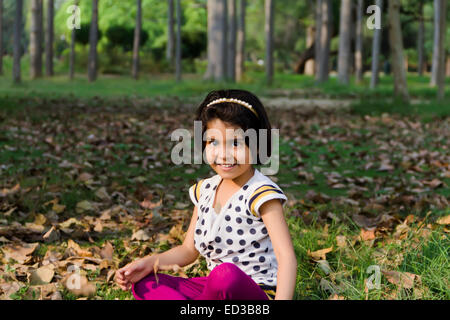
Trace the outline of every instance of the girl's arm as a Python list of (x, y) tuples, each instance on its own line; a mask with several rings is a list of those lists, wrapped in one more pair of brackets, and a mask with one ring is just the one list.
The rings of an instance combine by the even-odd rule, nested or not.
[(296, 284), (297, 268), (297, 261), (288, 227), (284, 217), (283, 210), (281, 203), (277, 198), (266, 202), (260, 207), (260, 214), (265, 224), (272, 243), (278, 264), (277, 281), (277, 287), (275, 300), (292, 300)]
[(195, 226), (197, 219), (197, 210), (196, 206), (183, 244), (175, 247), (165, 252), (146, 256), (131, 263), (116, 271), (116, 275), (115, 279), (121, 289), (125, 290), (129, 290), (131, 284), (139, 281), (148, 274), (154, 271), (154, 265), (158, 259), (159, 260), (158, 265), (160, 269), (165, 270), (164, 266), (168, 266), (176, 264), (181, 267), (188, 265), (195, 261), (198, 256), (199, 252), (195, 249), (193, 241), (193, 235)]

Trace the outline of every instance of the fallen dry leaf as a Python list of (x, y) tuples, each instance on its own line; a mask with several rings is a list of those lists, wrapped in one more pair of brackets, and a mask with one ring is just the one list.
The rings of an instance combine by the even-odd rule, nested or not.
[(112, 245), (108, 240), (103, 246), (101, 252), (100, 250), (100, 254), (101, 258), (112, 261), (113, 257), (114, 249)]
[(95, 193), (96, 196), (102, 200), (110, 200), (110, 197), (107, 192), (105, 187), (102, 187), (98, 189)]
[(22, 283), (16, 281), (12, 282), (0, 284), (0, 291), (4, 292), (2, 296), (0, 296), (0, 300), (12, 300), (11, 295), (17, 292), (21, 288), (25, 286)]
[(329, 248), (322, 249), (312, 252), (308, 249), (307, 253), (312, 259), (317, 261), (322, 260), (326, 260), (326, 253), (327, 253), (331, 252), (333, 247), (329, 247)]
[(321, 270), (327, 275), (329, 275), (331, 272), (331, 268), (328, 261), (326, 260), (318, 260), (317, 263)]
[(88, 250), (84, 249), (81, 248), (76, 242), (71, 239), (69, 239), (67, 248), (69, 249), (71, 248), (75, 250), (76, 254), (77, 254), (82, 257), (92, 257), (93, 255), (93, 253)]
[(443, 185), (443, 182), (438, 179), (434, 178), (433, 180), (429, 181), (422, 181), (423, 184), (428, 185), (433, 189), (437, 188), (442, 185)]
[(375, 235), (375, 230), (369, 230), (361, 229), (360, 233), (360, 237), (363, 241), (367, 241), (372, 240), (376, 238)]
[(34, 224), (40, 225), (44, 225), (47, 221), (47, 218), (42, 214), (36, 214), (35, 217)]
[(59, 231), (54, 227), (56, 226), (52, 226), (43, 236), (44, 241), (47, 242), (54, 242), (58, 240), (59, 240), (60, 236)]
[(397, 225), (395, 231), (393, 235), (396, 239), (403, 239), (407, 236), (410, 229), (411, 228), (407, 225), (407, 221), (406, 220), (401, 224)]
[(141, 229), (132, 234), (131, 240), (146, 241), (150, 239), (150, 237), (147, 231), (143, 229)]
[(62, 295), (60, 291), (57, 291), (55, 292), (51, 295), (50, 300), (62, 300)]
[(415, 279), (419, 282), (421, 281), (420, 276), (407, 272), (390, 271), (382, 270), (382, 272), (385, 276), (387, 280), (391, 283), (401, 287), (404, 288), (408, 289), (413, 288)]
[(359, 227), (364, 228), (367, 230), (369, 230), (376, 227), (377, 223), (377, 219), (375, 218), (370, 218), (363, 215), (357, 214), (353, 214), (352, 217), (353, 220)]
[(21, 245), (13, 244), (9, 244), (1, 248), (4, 253), (4, 258), (8, 261), (9, 259), (13, 259), (19, 263), (20, 264), (24, 264), (28, 262), (32, 259), (32, 256), (28, 256), (30, 255), (39, 247), (39, 243), (24, 243)]
[(442, 225), (446, 225), (450, 224), (450, 215), (447, 215), (447, 216), (439, 218), (437, 221), (438, 224)]
[(41, 285), (50, 283), (55, 273), (53, 267), (52, 269), (51, 265), (46, 265), (48, 266), (44, 266), (37, 269), (32, 272), (31, 273), (29, 277), (29, 281), (31, 285)]
[(336, 236), (336, 240), (337, 244), (338, 247), (342, 248), (346, 247), (347, 243), (346, 242), (346, 236), (341, 235), (337, 235), (339, 236)]
[(52, 209), (55, 213), (59, 214), (63, 212), (64, 211), (66, 207), (65, 205), (61, 205), (57, 203), (55, 204), (53, 204)]
[(9, 195), (11, 195), (19, 191), (20, 189), (20, 185), (18, 182), (15, 186), (9, 189), (8, 188), (4, 188), (1, 190), (0, 191), (0, 197), (5, 197)]
[(140, 203), (141, 206), (146, 209), (151, 209), (156, 208), (162, 205), (163, 198), (162, 200), (162, 197), (159, 201), (154, 203), (146, 199), (145, 199), (141, 202)]
[(85, 200), (78, 202), (76, 206), (76, 211), (79, 215), (80, 214), (86, 211), (92, 211), (95, 209), (91, 202), (87, 201), (88, 200)]
[(99, 233), (101, 233), (103, 230), (103, 226), (100, 220), (98, 220), (95, 224), (95, 225), (93, 230)]
[(8, 217), (18, 208), (16, 207), (14, 207), (5, 212), (0, 215), (2, 215)]
[[(55, 283), (48, 283), (50, 284), (46, 284), (37, 286), (40, 290), (40, 300), (45, 300), (52, 299), (52, 296), (57, 292), (57, 287)], [(59, 300), (62, 300), (62, 296), (61, 299)]]
[(81, 221), (73, 217), (72, 217), (61, 223), (59, 223), (59, 226), (62, 228), (69, 228), (74, 224), (79, 226), (84, 227), (84, 226)]
[(93, 175), (90, 174), (86, 172), (79, 174), (78, 180), (82, 182), (87, 183), (91, 180), (93, 179)]

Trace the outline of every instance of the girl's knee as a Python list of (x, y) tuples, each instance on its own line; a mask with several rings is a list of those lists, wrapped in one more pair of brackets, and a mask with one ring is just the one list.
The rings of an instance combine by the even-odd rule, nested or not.
[(215, 267), (211, 272), (209, 276), (211, 282), (212, 282), (217, 286), (231, 286), (235, 283), (239, 282), (239, 279), (242, 272), (237, 266), (232, 263), (225, 262)]
[(235, 264), (227, 262), (225, 262), (215, 267), (211, 272), (211, 274), (215, 274), (216, 276), (220, 274), (222, 276), (233, 276), (241, 271)]

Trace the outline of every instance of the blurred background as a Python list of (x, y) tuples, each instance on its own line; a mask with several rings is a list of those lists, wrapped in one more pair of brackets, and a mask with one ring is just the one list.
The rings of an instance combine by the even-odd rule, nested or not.
[[(65, 0), (0, 0), (0, 299), (133, 299), (130, 292), (122, 292), (114, 282), (115, 270), (144, 255), (162, 252), (182, 243), (193, 211), (187, 189), (198, 180), (215, 174), (207, 164), (173, 164), (170, 159), (175, 142), (169, 138), (175, 129), (185, 128), (193, 132), (194, 111), (210, 90), (235, 88), (249, 90), (259, 97), (267, 110), (273, 128), (280, 129), (280, 169), (272, 178), (289, 198), (284, 213), (290, 229), (299, 266), (294, 299), (449, 299), (450, 152), (448, 142), (450, 138), (450, 61), (449, 6), (447, 0), (302, 0)], [(205, 276), (208, 272), (204, 258), (200, 256), (193, 264), (167, 272), (180, 276)], [(81, 280), (78, 290), (69, 284), (75, 269)]]

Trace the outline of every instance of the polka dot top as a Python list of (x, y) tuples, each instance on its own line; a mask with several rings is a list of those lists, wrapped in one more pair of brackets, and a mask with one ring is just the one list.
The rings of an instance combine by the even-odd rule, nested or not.
[(201, 180), (189, 188), (189, 194), (192, 201), (197, 207), (198, 215), (194, 236), (194, 245), (201, 255), (205, 257), (209, 271), (213, 270), (215, 266), (225, 262), (234, 263), (257, 283), (264, 288), (271, 287), (276, 287), (278, 266), (270, 238), (267, 230), (259, 212), (259, 208), (264, 202), (274, 199), (280, 199), (284, 207), (287, 198), (279, 187), (270, 179), (255, 168), (254, 175), (235, 193), (230, 197), (219, 213), (215, 212), (213, 205), (217, 188), (222, 179), (218, 174), (210, 178)]

